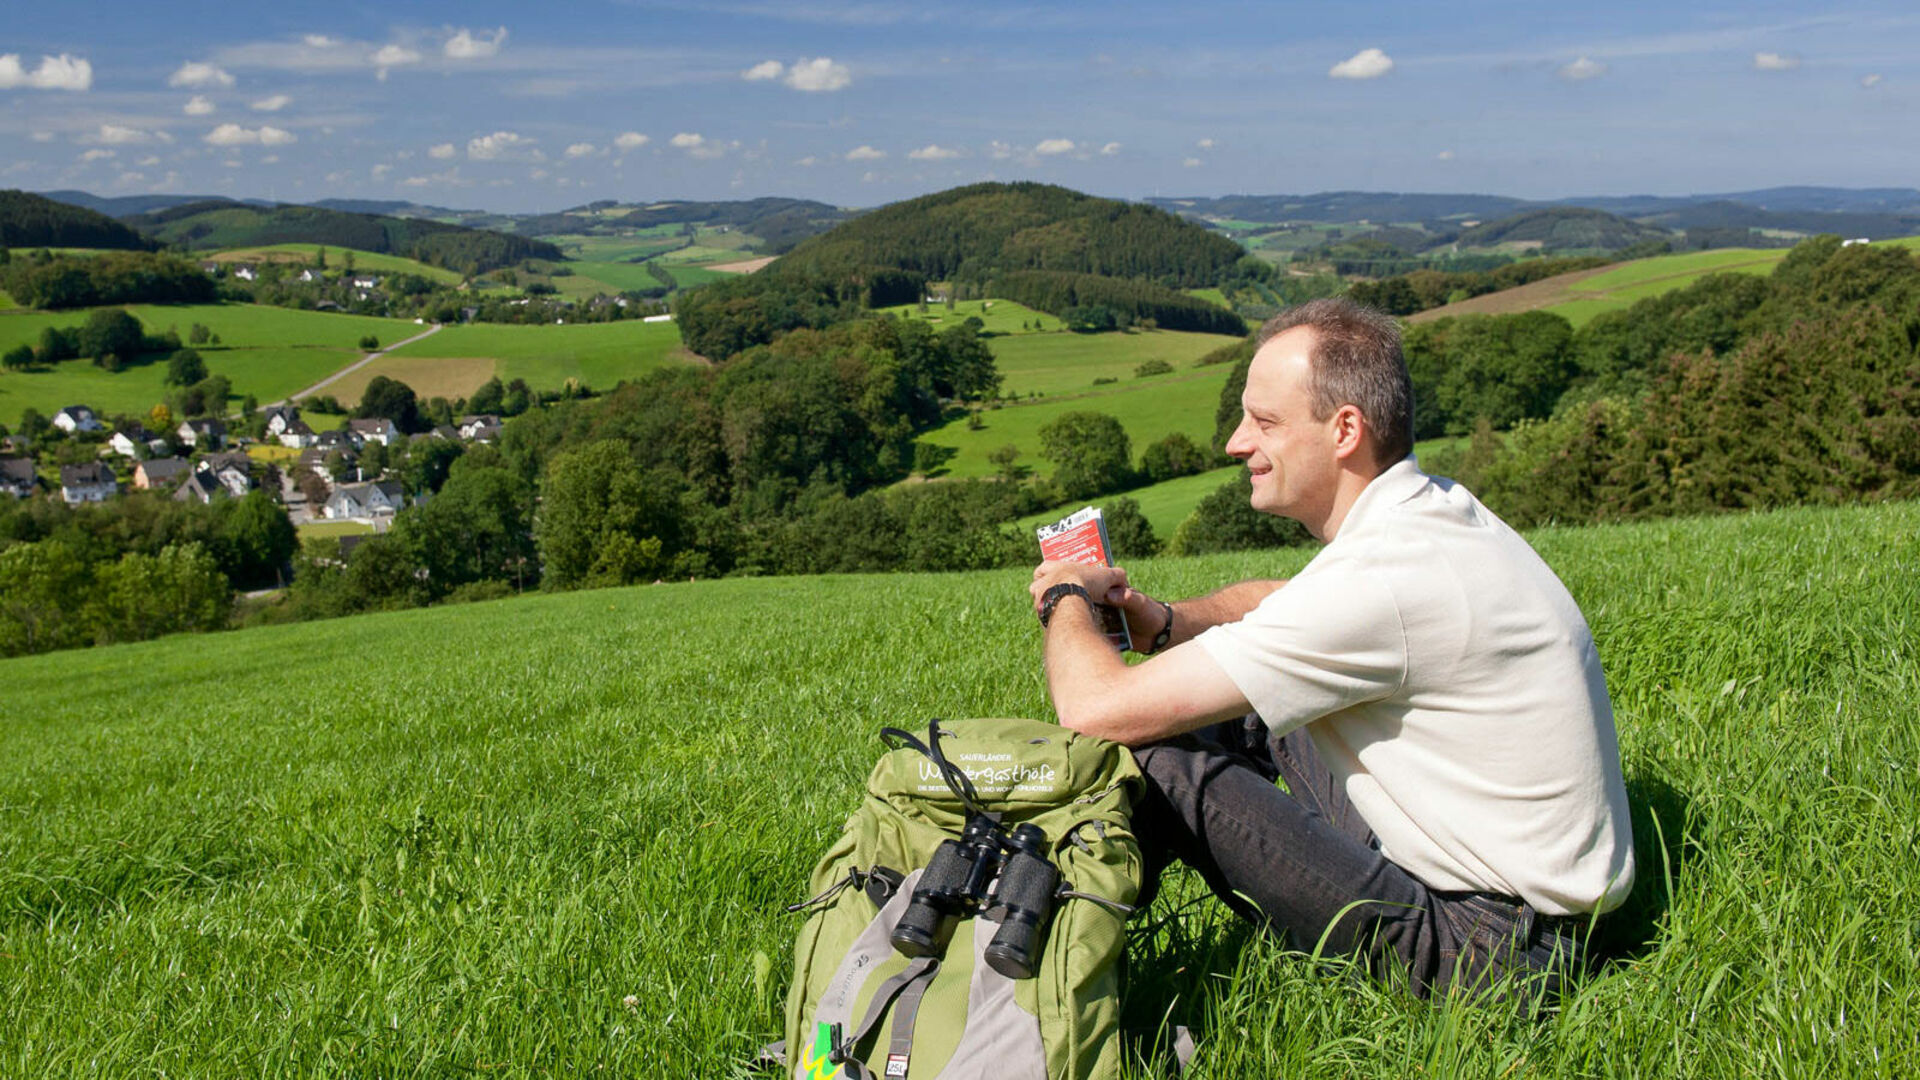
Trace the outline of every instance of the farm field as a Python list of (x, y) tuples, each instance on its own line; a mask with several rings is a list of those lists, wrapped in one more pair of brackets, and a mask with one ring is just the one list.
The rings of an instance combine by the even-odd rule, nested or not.
[(405, 383), (423, 403), (437, 396), (452, 401), (470, 396), (497, 373), (497, 361), (483, 357), (444, 357), (393, 354), (381, 358), (328, 384), (320, 393), (333, 396), (349, 409), (357, 406), (374, 377), (383, 376)]
[(442, 284), (458, 285), (463, 277), (457, 272), (433, 266), (401, 256), (333, 246), (299, 243), (286, 243), (224, 250), (205, 256), (211, 261), (226, 263), (251, 263), (277, 261), (313, 262), (321, 250), (325, 251), (330, 271), (344, 268), (346, 254), (351, 250), (356, 271), (380, 274), (393, 273), (414, 274)]
[[(420, 331), (409, 321), (309, 312), (260, 305), (216, 304), (212, 305), (135, 305), (127, 307), (151, 333), (174, 329), (185, 339), (192, 324), (203, 323), (221, 337), (221, 345), (197, 346), (211, 372), (228, 376), (235, 406), (249, 393), (266, 403), (298, 391), (359, 358), (358, 339), (368, 333), (383, 341), (397, 341)], [(49, 368), (0, 373), (0, 423), (13, 424), (29, 406), (46, 415), (70, 404), (83, 403), (106, 413), (144, 412), (167, 397), (165, 356), (155, 355), (147, 361), (110, 374), (85, 360), (64, 361)], [(14, 313), (0, 316), (0, 352), (35, 340), (44, 326), (70, 326), (84, 323), (87, 311)]]
[[(13, 1075), (739, 1074), (757, 1047), (776, 1037), (797, 920), (780, 914), (857, 801), (883, 724), (915, 725), (928, 716), (1049, 716), (1023, 568), (987, 573), (719, 581), (525, 598), (0, 661), (9, 706), (0, 726), (0, 1074)], [(1912, 635), (1920, 594), (1920, 505), (1900, 504), (1537, 532), (1530, 537), (1584, 606), (1609, 673), (1642, 869), (1630, 905), (1600, 930), (1608, 961), (1538, 1021), (1455, 999), (1421, 1003), (1237, 930), (1210, 902), (1176, 912), (1192, 881), (1179, 872), (1156, 909), (1133, 922), (1125, 1022), (1142, 1039), (1166, 1022), (1193, 1025), (1202, 1076), (1909, 1076), (1920, 1066), (1911, 1020), (1920, 1005), (1920, 885), (1907, 854), (1920, 836)], [(1186, 596), (1241, 577), (1291, 573), (1312, 554), (1302, 549), (1136, 562), (1129, 570), (1151, 595)], [(357, 676), (354, 695), (302, 674), (294, 658), (319, 656)], [(114, 694), (74, 695), (75, 683), (115, 687)]]
[[(1065, 331), (997, 337), (988, 341), (1003, 377), (1002, 393), (1011, 398), (1037, 393), (1046, 396), (1137, 388), (1188, 374), (1194, 362), (1215, 350), (1237, 344), (1239, 339), (1221, 335), (1169, 330), (1135, 331), (1082, 334)], [(1167, 362), (1176, 370), (1172, 373), (1140, 378), (1133, 373), (1140, 364), (1153, 359)], [(1094, 386), (1097, 378), (1117, 379), (1117, 384)]]
[(1039, 332), (1064, 332), (1065, 324), (1056, 317), (1008, 300), (988, 299), (984, 300), (956, 300), (951, 311), (942, 303), (931, 303), (923, 314), (915, 304), (898, 305), (876, 309), (879, 313), (926, 321), (938, 331), (973, 316), (982, 320), (984, 333), (992, 335), (1015, 335)]
[(984, 410), (980, 414), (984, 427), (970, 431), (963, 421), (955, 421), (922, 435), (919, 442), (952, 447), (959, 452), (946, 464), (946, 475), (958, 478), (994, 475), (996, 469), (987, 456), (996, 449), (1010, 443), (1022, 449), (1018, 463), (1045, 475), (1052, 465), (1040, 456), (1039, 428), (1066, 412), (1087, 411), (1106, 413), (1119, 420), (1127, 432), (1135, 458), (1149, 445), (1174, 431), (1183, 431), (1203, 446), (1211, 439), (1219, 396), (1232, 366), (1219, 365), (1197, 372), (1181, 372), (1149, 378), (1080, 396), (1051, 398), (1034, 403)]
[[(622, 379), (633, 378), (665, 364), (687, 362), (691, 355), (682, 348), (676, 323), (617, 322), (553, 326), (526, 326), (495, 324), (448, 325), (435, 334), (388, 354), (355, 375), (385, 373), (389, 364), (410, 363), (415, 357), (472, 360), (475, 371), (487, 364), (504, 382), (523, 377), (534, 389), (557, 389), (569, 378), (577, 378), (596, 391), (609, 389)], [(477, 387), (488, 375), (473, 383)]]
[(1577, 327), (1603, 311), (1624, 309), (1639, 299), (1682, 288), (1711, 273), (1734, 272), (1768, 275), (1790, 249), (1756, 249), (1736, 248), (1657, 256), (1606, 267), (1560, 275), (1515, 288), (1473, 298), (1412, 315), (1409, 322), (1422, 322), (1463, 314), (1505, 314), (1544, 309), (1566, 317)]

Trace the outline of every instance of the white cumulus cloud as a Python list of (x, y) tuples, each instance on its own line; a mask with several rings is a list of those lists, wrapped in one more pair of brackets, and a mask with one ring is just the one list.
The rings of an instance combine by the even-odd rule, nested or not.
[(1569, 81), (1583, 81), (1597, 77), (1609, 70), (1606, 64), (1582, 55), (1577, 59), (1561, 67), (1558, 72), (1560, 77)]
[(766, 60), (751, 67), (741, 72), (741, 78), (747, 81), (764, 81), (777, 79), (785, 73), (785, 66), (778, 60)]
[(235, 78), (224, 70), (212, 64), (199, 62), (186, 62), (168, 78), (168, 85), (174, 87), (207, 88), (217, 87), (224, 88), (234, 86)]
[(382, 47), (372, 54), (371, 61), (378, 69), (376, 76), (381, 82), (386, 79), (389, 69), (395, 67), (419, 62), (421, 54), (416, 50), (397, 44), (389, 44)]
[(491, 35), (477, 36), (463, 27), (445, 42), (444, 55), (451, 59), (463, 60), (488, 58), (497, 55), (509, 36), (507, 30), (504, 26), (497, 28)]
[(22, 88), (52, 90), (85, 91), (91, 88), (92, 68), (88, 60), (63, 54), (57, 57), (43, 55), (37, 68), (31, 71), (25, 69), (18, 54), (0, 54), (0, 89)]
[(143, 143), (153, 140), (156, 136), (151, 132), (127, 126), (103, 123), (99, 128), (96, 137), (99, 142), (110, 145), (119, 145)]
[(1213, 138), (1203, 138), (1197, 141), (1196, 146), (1200, 149), (1212, 149), (1216, 143)]
[(595, 153), (597, 148), (591, 142), (579, 142), (568, 146), (565, 150), (565, 156), (569, 158), (580, 158), (589, 156)]
[(1436, 155), (1436, 159), (1442, 161), (1449, 161), (1453, 159), (1455, 155), (1452, 150), (1442, 150)]
[(613, 140), (615, 147), (621, 150), (626, 151), (640, 148), (650, 142), (649, 137), (641, 133), (629, 131), (621, 134)]
[(1040, 155), (1049, 156), (1070, 153), (1076, 149), (1075, 141), (1064, 138), (1050, 138), (1040, 142), (1034, 147), (1034, 152)]
[(685, 149), (697, 149), (706, 145), (708, 140), (702, 135), (697, 133), (681, 132), (674, 135), (670, 141), (673, 147)]
[[(309, 48), (322, 49), (331, 48), (340, 44), (340, 40), (324, 34), (310, 33), (303, 36), (302, 40)], [(332, 176), (327, 177), (331, 180)]]
[(1195, 168), (1200, 167), (1203, 163), (1199, 158), (1193, 157), (1189, 157), (1183, 160), (1182, 165), (1187, 168)]
[(1010, 144), (995, 139), (989, 145), (989, 156), (996, 160), (1005, 160), (1012, 157), (1015, 151)]
[(1113, 156), (1118, 154), (1123, 147), (1118, 141), (1105, 143), (1100, 149), (1099, 153), (1104, 156)]
[(1800, 66), (1800, 59), (1795, 55), (1763, 51), (1754, 53), (1753, 66), (1758, 71), (1787, 71), (1795, 69)]
[(1357, 53), (1353, 56), (1332, 66), (1328, 72), (1329, 77), (1341, 79), (1366, 80), (1381, 77), (1390, 72), (1394, 66), (1394, 61), (1379, 48), (1368, 48)]
[(851, 84), (851, 75), (848, 68), (825, 57), (797, 60), (788, 71), (784, 83), (794, 89), (807, 92), (825, 92), (836, 91)]
[(457, 152), (455, 145), (449, 142), (435, 145), (429, 148), (428, 155), (432, 158), (438, 160), (447, 160), (453, 158)]
[(846, 153), (846, 161), (870, 161), (883, 159), (887, 156), (886, 152), (877, 149), (869, 145), (864, 144)]
[(200, 116), (209, 115), (216, 111), (216, 107), (205, 95), (194, 95), (183, 107), (183, 112), (190, 116)]
[(796, 160), (794, 164), (801, 167), (810, 168), (818, 163), (818, 157), (809, 155)]
[(99, 148), (94, 148), (86, 151), (79, 155), (78, 160), (88, 163), (99, 160), (110, 159), (118, 155), (116, 151)]
[(1873, 73), (1865, 76), (1861, 79), (1861, 85), (1865, 88), (1870, 88), (1876, 85), (1882, 81), (1882, 75), (1877, 73)]
[(494, 160), (521, 148), (531, 146), (534, 141), (515, 132), (507, 131), (498, 131), (488, 135), (471, 139), (467, 145), (467, 153), (469, 158), (477, 160)]
[(292, 102), (292, 98), (285, 94), (275, 94), (268, 97), (252, 102), (250, 106), (254, 111), (269, 112), (279, 111)]
[(150, 155), (141, 159), (135, 163), (141, 167), (152, 167), (160, 164), (161, 160), (158, 156)]
[(955, 159), (963, 155), (961, 150), (942, 147), (936, 144), (930, 144), (926, 146), (910, 151), (908, 156), (911, 160), (934, 161)]
[(218, 126), (204, 137), (204, 141), (210, 145), (227, 147), (252, 145), (271, 146), (287, 145), (297, 141), (296, 137), (287, 131), (271, 126), (263, 126), (257, 129), (248, 129), (234, 123), (226, 123)]

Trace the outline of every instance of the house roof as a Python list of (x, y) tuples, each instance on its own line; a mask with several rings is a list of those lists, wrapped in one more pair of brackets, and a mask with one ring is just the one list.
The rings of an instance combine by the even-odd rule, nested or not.
[(57, 412), (55, 416), (64, 414), (76, 419), (86, 416), (95, 416), (94, 410), (83, 404), (77, 404), (64, 407)]
[(216, 497), (224, 497), (228, 494), (226, 488), (217, 482), (206, 478), (199, 472), (190, 473), (175, 492), (174, 499), (183, 500), (195, 496), (204, 502)]
[(0, 477), (15, 483), (31, 483), (37, 479), (33, 459), (21, 457), (0, 457)]
[(78, 466), (60, 466), (60, 475), (62, 486), (67, 487), (90, 484), (111, 483), (115, 482), (115, 475), (111, 469), (98, 461)]
[(135, 469), (142, 472), (149, 482), (166, 480), (190, 470), (190, 464), (186, 459), (178, 457), (168, 457), (147, 460), (138, 464)]
[(373, 433), (383, 432), (395, 426), (390, 419), (382, 418), (372, 418), (368, 419), (354, 419), (349, 421), (348, 428), (354, 432)]

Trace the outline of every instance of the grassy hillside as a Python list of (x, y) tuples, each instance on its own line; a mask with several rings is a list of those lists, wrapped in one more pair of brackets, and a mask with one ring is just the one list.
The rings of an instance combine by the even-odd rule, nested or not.
[(227, 263), (244, 263), (274, 261), (297, 261), (311, 264), (323, 249), (330, 269), (337, 270), (344, 267), (347, 253), (352, 252), (355, 271), (374, 274), (405, 273), (417, 275), (442, 284), (457, 285), (463, 280), (459, 273), (396, 255), (315, 244), (288, 243), (225, 250), (207, 256), (212, 261)]
[[(980, 574), (709, 582), (522, 599), (0, 661), (9, 706), (0, 720), (0, 1075), (733, 1074), (777, 1029), (796, 921), (780, 914), (857, 800), (882, 727), (940, 715), (1049, 715), (1022, 569)], [(1920, 1065), (1911, 1019), (1920, 1005), (1920, 886), (1907, 855), (1920, 834), (1920, 779), (1912, 699), (1920, 662), (1908, 648), (1920, 595), (1920, 506), (1890, 506), (1542, 532), (1531, 537), (1589, 614), (1613, 691), (1643, 868), (1630, 910), (1607, 931), (1617, 957), (1539, 1022), (1455, 1001), (1417, 1003), (1240, 934), (1209, 905), (1136, 919), (1126, 1014), (1136, 1032), (1169, 1020), (1195, 1026), (1205, 1076), (1908, 1076)], [(1141, 562), (1131, 569), (1150, 593), (1185, 596), (1237, 577), (1290, 572), (1304, 551)], [(351, 678), (314, 677), (307, 657)]]
[[(419, 332), (421, 328), (407, 321), (301, 311), (260, 305), (219, 304), (211, 305), (136, 305), (127, 307), (151, 333), (174, 329), (185, 340), (193, 323), (203, 324), (221, 337), (221, 344), (198, 347), (210, 371), (229, 377), (235, 405), (249, 393), (266, 403), (300, 390), (359, 358), (358, 340), (367, 333), (388, 344)], [(0, 423), (15, 424), (22, 410), (31, 407), (46, 415), (70, 404), (83, 403), (106, 413), (144, 412), (167, 397), (165, 356), (156, 355), (112, 375), (84, 360), (65, 361), (46, 369), (0, 373)], [(86, 311), (14, 313), (0, 316), (0, 352), (35, 340), (44, 326), (76, 326), (85, 322)]]
[[(1062, 331), (993, 338), (989, 344), (1003, 377), (1003, 394), (1013, 397), (1036, 393), (1049, 396), (1131, 388), (1146, 392), (1155, 381), (1187, 375), (1194, 361), (1234, 341), (1219, 335), (1160, 330), (1082, 334)], [(1142, 363), (1160, 359), (1175, 368), (1175, 374), (1136, 378), (1134, 372)], [(1118, 379), (1115, 386), (1095, 386), (1094, 379)]]
[(389, 364), (398, 368), (418, 358), (470, 360), (474, 371), (487, 370), (473, 385), (496, 373), (504, 382), (523, 377), (534, 389), (558, 389), (567, 378), (578, 378), (594, 389), (606, 390), (619, 381), (669, 363), (689, 362), (674, 323), (647, 323), (631, 320), (612, 323), (547, 326), (476, 324), (448, 326), (432, 336), (391, 353), (357, 374), (381, 374)]
[(1093, 411), (1113, 415), (1126, 429), (1136, 458), (1149, 444), (1175, 431), (1183, 431), (1203, 446), (1211, 439), (1220, 391), (1230, 373), (1230, 365), (1219, 365), (1196, 372), (1186, 371), (1136, 380), (1129, 378), (1114, 387), (1101, 387), (1081, 396), (1048, 398), (1038, 402), (982, 411), (983, 427), (974, 431), (958, 420), (921, 436), (922, 442), (955, 448), (959, 453), (947, 464), (948, 475), (956, 477), (987, 476), (997, 471), (987, 455), (1011, 442), (1024, 452), (1018, 463), (1046, 475), (1053, 467), (1040, 456), (1039, 428), (1057, 416), (1072, 411)]

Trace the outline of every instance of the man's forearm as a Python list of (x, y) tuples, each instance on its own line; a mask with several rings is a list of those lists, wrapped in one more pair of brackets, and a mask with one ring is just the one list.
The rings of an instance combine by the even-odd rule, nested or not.
[(1169, 646), (1187, 641), (1213, 626), (1240, 620), (1269, 595), (1286, 584), (1284, 579), (1244, 581), (1225, 586), (1210, 594), (1174, 602), (1174, 621)]

